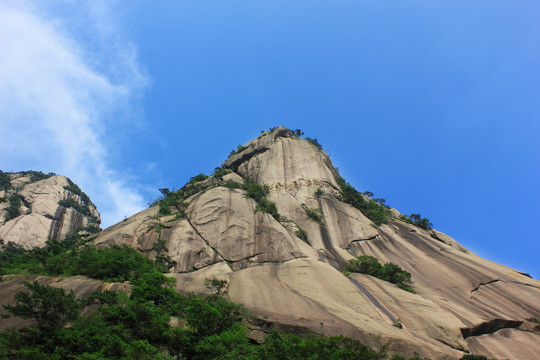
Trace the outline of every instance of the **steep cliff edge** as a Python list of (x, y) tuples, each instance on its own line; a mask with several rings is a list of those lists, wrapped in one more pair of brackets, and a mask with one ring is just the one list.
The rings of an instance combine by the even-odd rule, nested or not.
[(1, 173), (2, 181), (0, 192), (0, 239), (6, 243), (11, 241), (28, 249), (44, 246), (46, 241), (52, 239), (63, 240), (67, 235), (76, 231), (81, 228), (98, 227), (100, 222), (100, 216), (95, 206), (88, 197), (79, 187), (66, 177), (52, 174), (48, 175), (33, 171), (15, 173)]
[[(288, 129), (279, 127), (239, 147), (211, 177), (196, 176), (180, 190), (164, 193), (164, 198), (153, 206), (99, 233), (92, 242), (100, 248), (116, 244), (127, 244), (154, 258), (167, 255), (171, 276), (176, 278), (178, 291), (206, 292), (205, 279), (215, 277), (227, 280), (227, 296), (233, 301), (242, 303), (259, 316), (259, 330), (264, 331), (267, 326), (333, 335), (340, 334), (357, 338), (372, 346), (388, 343), (391, 351), (437, 359), (458, 358), (469, 351), (499, 358), (532, 359), (540, 350), (540, 335), (522, 328), (526, 318), (540, 318), (540, 282), (509, 268), (483, 259), (465, 249), (455, 240), (440, 232), (415, 226), (402, 219), (398, 211), (381, 205), (359, 193), (355, 201), (348, 199), (346, 184), (333, 166), (328, 156), (315, 141), (307, 141)], [(346, 263), (360, 255), (372, 255), (382, 263), (392, 262), (411, 274), (415, 293), (408, 292), (391, 283), (372, 276), (358, 273), (343, 274)]]

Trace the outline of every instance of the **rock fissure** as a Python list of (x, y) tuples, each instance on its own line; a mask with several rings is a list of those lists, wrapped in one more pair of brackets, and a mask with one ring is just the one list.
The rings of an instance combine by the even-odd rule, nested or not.
[(471, 291), (471, 295), (470, 298), (472, 299), (474, 292), (478, 291), (482, 286), (485, 286), (498, 282), (502, 281), (498, 279), (496, 279), (484, 283), (480, 283), (476, 288)]
[(224, 260), (226, 260), (226, 259), (216, 248), (212, 247), (209, 243), (202, 235), (198, 230), (192, 223), (187, 215), (187, 213), (185, 218), (186, 220), (196, 233), (204, 242), (208, 247), (209, 247)]
[(252, 151), (248, 152), (249, 147), (239, 154), (233, 155), (235, 156), (239, 156), (238, 158), (233, 160), (229, 163), (228, 164), (229, 160), (226, 161), (223, 166), (225, 168), (232, 169), (233, 171), (238, 168), (241, 164), (248, 161), (257, 155), (258, 155), (265, 152), (271, 150), (268, 148), (255, 149)]
[(460, 328), (461, 332), (464, 339), (475, 336), (478, 336), (486, 334), (490, 334), (494, 333), (499, 330), (507, 328), (516, 328), (522, 325), (523, 321), (516, 320), (500, 319), (493, 319), (488, 321), (478, 324), (472, 327), (464, 328)]
[(349, 250), (352, 244), (357, 243), (359, 243), (367, 241), (372, 241), (377, 239), (378, 235), (377, 235), (364, 239), (357, 239), (350, 241), (348, 246), (346, 250)]

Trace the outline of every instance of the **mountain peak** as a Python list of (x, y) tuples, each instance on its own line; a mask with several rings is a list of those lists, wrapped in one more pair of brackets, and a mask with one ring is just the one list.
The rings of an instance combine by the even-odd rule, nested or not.
[(281, 126), (267, 131), (262, 132), (260, 136), (243, 145), (239, 146), (223, 164), (223, 168), (231, 169), (241, 175), (257, 183), (272, 185), (283, 185), (300, 181), (309, 181), (320, 186), (332, 186), (335, 190), (339, 188), (337, 181), (339, 175), (327, 155), (313, 139), (300, 139), (299, 134)]

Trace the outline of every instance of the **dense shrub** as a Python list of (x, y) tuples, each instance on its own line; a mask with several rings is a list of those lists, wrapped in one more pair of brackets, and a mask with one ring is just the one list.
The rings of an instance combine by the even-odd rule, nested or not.
[(189, 184), (194, 184), (201, 181), (205, 180), (209, 178), (209, 176), (202, 173), (190, 178)]
[(0, 170), (0, 191), (3, 190), (7, 190), (12, 187), (11, 186), (10, 182), (10, 178), (8, 174)]
[(88, 195), (81, 190), (71, 179), (67, 178), (68, 183), (69, 185), (68, 186), (64, 186), (64, 190), (65, 189), (79, 196), (84, 205), (88, 206), (93, 205)]
[(325, 194), (325, 193), (323, 189), (319, 187), (315, 192), (314, 195), (317, 199), (318, 198)]
[(483, 355), (469, 354), (465, 354), (459, 359), (462, 360), (490, 360), (489, 358)]
[[(253, 343), (246, 337), (247, 329), (243, 323), (250, 318), (250, 314), (243, 306), (229, 302), (217, 292), (213, 295), (180, 295), (174, 290), (175, 280), (159, 273), (154, 269), (150, 268), (131, 279), (131, 296), (110, 291), (95, 292), (85, 299), (77, 299), (72, 292), (68, 293), (57, 287), (39, 285), (35, 282), (27, 285), (28, 290), (15, 295), (16, 304), (4, 307), (10, 315), (36, 320), (37, 327), (28, 327), (22, 330), (0, 331), (0, 358), (21, 359), (191, 359), (199, 360), (210, 359), (278, 360), (285, 359), (343, 359), (378, 360), (387, 358), (385, 347), (378, 352), (356, 340), (342, 336), (326, 337), (312, 335), (303, 337), (275, 331), (271, 331), (262, 344)], [(79, 316), (78, 305), (95, 304), (99, 306), (97, 311), (85, 317)], [(96, 264), (103, 264), (98, 256), (108, 254), (107, 250), (93, 252), (88, 258), (94, 258)], [(185, 326), (173, 328), (170, 324), (171, 316), (183, 322)], [(104, 274), (103, 278), (117, 277), (116, 269), (106, 266), (111, 273)], [(111, 251), (125, 253), (121, 247)], [(113, 256), (116, 260), (126, 264), (123, 260)], [(406, 359), (395, 355), (392, 359)], [(129, 268), (134, 265), (129, 261)]]
[(32, 170), (23, 172), (26, 176), (26, 174), (30, 175), (30, 180), (31, 182), (35, 182), (43, 180), (49, 178), (56, 174), (52, 173), (46, 174), (40, 171), (37, 171)]
[(260, 202), (263, 197), (265, 196), (268, 191), (269, 190), (267, 186), (261, 185), (257, 183), (247, 180), (245, 181), (246, 195), (250, 198), (251, 198), (257, 202)]
[(243, 187), (243, 185), (242, 184), (238, 182), (233, 180), (230, 180), (225, 182), (221, 185), (223, 186), (230, 189), (239, 189)]
[(280, 220), (280, 215), (278, 212), (277, 207), (275, 203), (265, 198), (261, 198), (261, 199), (258, 203), (256, 208), (255, 211), (260, 211), (264, 213), (267, 213), (273, 216), (276, 220)]
[(319, 143), (317, 139), (314, 139), (307, 137), (304, 139), (319, 149), (322, 150), (322, 146)]
[(405, 290), (414, 293), (412, 286), (413, 282), (411, 278), (411, 274), (402, 269), (397, 265), (392, 263), (388, 263), (381, 265), (377, 258), (367, 255), (361, 255), (355, 259), (349, 260), (345, 271), (367, 274), (392, 283)]
[(21, 213), (22, 197), (17, 194), (13, 194), (8, 197), (9, 207), (5, 209), (6, 213), (5, 217), (5, 221), (8, 221), (17, 217), (22, 214)]
[(341, 200), (353, 206), (361, 211), (367, 217), (377, 225), (386, 224), (390, 215), (389, 207), (371, 200), (366, 200), (361, 193), (356, 190), (355, 188), (340, 177), (337, 181), (341, 189)]
[(417, 226), (425, 230), (429, 230), (432, 229), (433, 225), (427, 218), (422, 218), (420, 214), (412, 214), (408, 216), (405, 215), (401, 215), (401, 219), (406, 222), (413, 225)]
[(216, 167), (214, 170), (213, 174), (212, 174), (215, 178), (222, 179), (222, 177), (232, 172), (232, 170), (228, 169), (224, 169), (220, 167)]
[(89, 205), (85, 204), (79, 204), (76, 200), (72, 199), (64, 199), (58, 201), (58, 204), (66, 208), (72, 208), (79, 212), (80, 213), (90, 218), (90, 221), (94, 223), (99, 223), (98, 219), (93, 215), (91, 210), (90, 209)]
[(304, 205), (303, 206), (303, 207), (307, 215), (313, 220), (322, 225), (324, 225), (323, 221), (322, 223), (323, 214), (322, 209), (318, 208), (310, 208)]
[(239, 145), (236, 150), (233, 150), (231, 151), (229, 156), (232, 156), (238, 154), (243, 151), (247, 149), (248, 148), (242, 145)]
[(269, 190), (268, 186), (259, 184), (251, 181), (245, 178), (244, 188), (245, 186), (247, 197), (251, 198), (257, 202), (257, 206), (255, 211), (260, 211), (264, 213), (268, 213), (272, 215), (276, 220), (280, 219), (276, 204), (264, 197)]

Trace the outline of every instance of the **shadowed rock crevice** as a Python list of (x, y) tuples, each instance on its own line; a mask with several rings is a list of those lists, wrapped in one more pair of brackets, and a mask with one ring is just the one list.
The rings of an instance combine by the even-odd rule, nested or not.
[(231, 169), (234, 171), (243, 163), (248, 161), (255, 156), (263, 153), (270, 150), (269, 148), (261, 148), (259, 149), (255, 149), (252, 151), (246, 151), (250, 149), (245, 150), (239, 154), (232, 161), (228, 162), (225, 163), (227, 164), (222, 166), (225, 168)]
[(360, 282), (352, 278), (348, 278), (366, 297), (373, 306), (379, 311), (386, 316), (390, 324), (394, 324), (398, 322), (398, 319), (385, 307), (376, 299), (374, 295), (369, 292)]
[(60, 239), (59, 238), (67, 209), (68, 208), (62, 207), (64, 206), (59, 206), (56, 210), (54, 216), (50, 216), (53, 220), (50, 227), (49, 234), (48, 238), (51, 239)]
[(478, 291), (481, 288), (479, 287), (485, 286), (498, 282), (502, 281), (500, 280), (496, 279), (484, 283), (480, 283), (476, 288), (471, 291), (471, 299), (472, 299), (474, 292)]
[(209, 248), (210, 248), (223, 259), (227, 260), (226, 259), (216, 248), (212, 247), (209, 243), (201, 234), (195, 226), (193, 225), (188, 216), (185, 217), (186, 220), (196, 233), (204, 242)]
[(347, 248), (347, 250), (350, 250), (351, 245), (355, 245), (353, 244), (369, 241), (373, 241), (377, 240), (378, 236), (378, 235), (365, 239), (360, 239), (352, 240)]
[(467, 339), (469, 337), (482, 335), (487, 334), (491, 334), (499, 330), (507, 328), (516, 328), (520, 326), (524, 321), (511, 320), (499, 319), (493, 319), (486, 322), (481, 323), (475, 326), (467, 328), (460, 328), (461, 332), (464, 339)]

